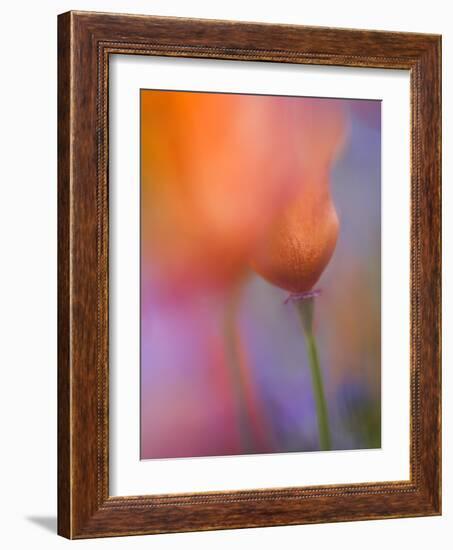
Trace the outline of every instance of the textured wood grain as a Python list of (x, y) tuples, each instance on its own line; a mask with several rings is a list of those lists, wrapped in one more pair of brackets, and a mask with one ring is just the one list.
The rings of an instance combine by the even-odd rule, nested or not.
[[(440, 204), (440, 147), (440, 37), (432, 35), (195, 20), (140, 16), (71, 12), (59, 16), (59, 171), (59, 281), (59, 384), (59, 468), (58, 531), (63, 537), (74, 538), (231, 528), (429, 515), (440, 514)], [(197, 494), (123, 497), (110, 497), (108, 487), (108, 59), (111, 54), (156, 55), (368, 67), (410, 69), (412, 114), (411, 199), (411, 481)]]
[(70, 67), (69, 58), (70, 44), (68, 38), (70, 31), (70, 18), (68, 14), (59, 18), (58, 37), (58, 532), (71, 537), (70, 519), (71, 515), (71, 479), (70, 448), (71, 427), (70, 416), (70, 379), (71, 375), (70, 356), (70, 303), (69, 276), (70, 254), (69, 244), (70, 222), (70, 210), (69, 206), (70, 196)]

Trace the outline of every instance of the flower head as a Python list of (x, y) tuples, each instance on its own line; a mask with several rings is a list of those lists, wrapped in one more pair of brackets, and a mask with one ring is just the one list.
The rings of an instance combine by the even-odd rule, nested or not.
[(299, 143), (303, 160), (299, 177), (300, 181), (297, 194), (275, 218), (266, 235), (257, 247), (251, 263), (252, 267), (268, 281), (292, 293), (303, 293), (311, 290), (316, 283), (330, 260), (336, 245), (339, 229), (339, 220), (331, 196), (329, 182), (330, 167), (345, 137), (345, 120), (340, 105), (333, 100), (328, 101), (312, 99), (304, 103), (304, 109), (296, 111), (299, 133)]

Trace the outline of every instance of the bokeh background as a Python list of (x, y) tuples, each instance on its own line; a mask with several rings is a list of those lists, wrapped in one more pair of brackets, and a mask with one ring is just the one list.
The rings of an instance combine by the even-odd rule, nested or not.
[[(143, 90), (141, 98), (141, 227), (141, 459), (304, 451), (314, 451), (320, 448), (316, 410), (301, 323), (286, 291), (267, 282), (247, 267), (246, 251), (255, 226), (250, 222), (250, 232), (240, 225), (230, 232), (231, 220), (245, 219), (256, 211), (262, 219), (270, 216), (271, 209), (283, 197), (278, 181), (283, 169), (297, 185), (303, 185), (304, 156), (292, 163), (285, 136), (302, 131), (309, 136), (316, 155), (337, 129), (331, 126), (337, 112), (341, 111), (343, 130), (335, 159), (322, 169), (328, 169), (332, 196), (340, 221), (340, 233), (334, 254), (316, 286), (322, 292), (315, 300), (314, 328), (319, 350), (334, 449), (380, 448), (380, 252), (381, 106), (380, 101), (327, 99), (283, 98)], [(219, 147), (235, 158), (233, 169), (218, 153)], [(231, 120), (238, 120), (242, 131), (231, 131)], [(254, 116), (249, 114), (257, 100), (262, 102)], [(238, 97), (244, 98), (241, 111), (234, 106)], [(276, 142), (266, 143), (267, 135), (280, 136)], [(229, 212), (227, 204), (230, 194), (235, 199)], [(272, 166), (284, 164), (275, 176)], [(225, 108), (215, 102), (216, 96), (223, 99)], [(261, 109), (273, 114), (267, 118)]]

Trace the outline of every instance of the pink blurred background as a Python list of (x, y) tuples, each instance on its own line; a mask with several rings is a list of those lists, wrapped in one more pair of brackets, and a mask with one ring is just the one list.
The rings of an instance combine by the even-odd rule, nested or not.
[(380, 444), (380, 101), (301, 98), (157, 91), (142, 91), (141, 104), (142, 151), (141, 332), (141, 459), (320, 450), (315, 406), (301, 325), (292, 303), (285, 304), (288, 292), (265, 281), (250, 268), (250, 256), (263, 239), (275, 216), (319, 174), (327, 176), (341, 227), (335, 252), (316, 287), (322, 290), (315, 303), (315, 328), (325, 386), (334, 449), (379, 448)]

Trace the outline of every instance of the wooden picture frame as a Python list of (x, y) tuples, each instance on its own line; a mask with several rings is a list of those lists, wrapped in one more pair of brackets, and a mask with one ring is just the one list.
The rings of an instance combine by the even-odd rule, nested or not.
[[(441, 324), (441, 37), (435, 35), (293, 26), (80, 12), (60, 14), (58, 22), (58, 458), (58, 533), (68, 538), (79, 538), (252, 527), (434, 515), (441, 514), (441, 380), (440, 376)], [(110, 54), (204, 58), (396, 69), (410, 70), (411, 102), (411, 269), (410, 480), (405, 481), (228, 492), (126, 497), (109, 496), (109, 439), (108, 242), (108, 104), (109, 58)]]

